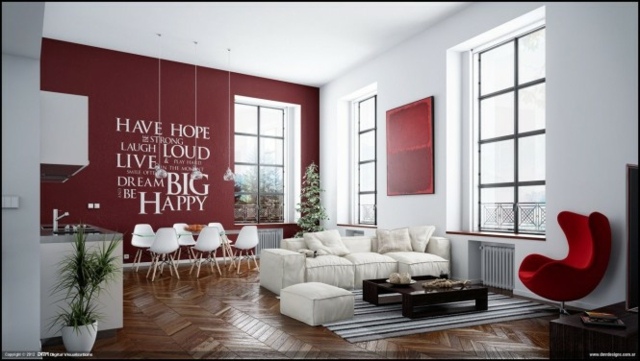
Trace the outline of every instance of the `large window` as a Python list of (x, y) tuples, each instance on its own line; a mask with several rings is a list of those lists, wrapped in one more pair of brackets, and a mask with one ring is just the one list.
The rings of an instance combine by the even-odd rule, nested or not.
[(545, 28), (540, 28), (491, 46), (474, 54), (476, 78), (474, 82), (477, 86), (475, 93), (477, 156), (476, 202), (477, 227), (479, 231), (538, 234), (544, 234), (546, 225), (545, 168), (545, 105)]
[(355, 193), (356, 197), (355, 201), (357, 213), (357, 224), (370, 225), (376, 225), (376, 194), (377, 188), (376, 173), (376, 156), (377, 152), (376, 141), (376, 107), (377, 96), (371, 96), (354, 102), (354, 116), (356, 127), (355, 138), (357, 158), (356, 163), (357, 169)]
[(273, 107), (235, 102), (235, 171), (236, 175), (235, 186), (235, 210), (234, 217), (236, 223), (282, 223), (285, 219), (285, 132), (286, 108)]

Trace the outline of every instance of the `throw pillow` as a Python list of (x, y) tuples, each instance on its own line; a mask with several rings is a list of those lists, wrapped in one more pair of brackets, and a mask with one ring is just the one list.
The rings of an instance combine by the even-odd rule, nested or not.
[(435, 231), (435, 226), (430, 225), (428, 226), (421, 226), (409, 227), (409, 230), (411, 241), (412, 250), (416, 252), (425, 252), (426, 248), (428, 244), (429, 240)]
[(380, 229), (376, 230), (376, 234), (378, 243), (378, 253), (383, 254), (389, 252), (399, 252), (412, 251), (411, 239), (408, 228), (400, 228), (402, 229), (386, 230)]
[(350, 253), (349, 249), (345, 246), (338, 231), (339, 230), (329, 230), (325, 231), (309, 233), (304, 233), (303, 237), (309, 250), (318, 251), (317, 255), (329, 254), (331, 255), (342, 256), (346, 255)]

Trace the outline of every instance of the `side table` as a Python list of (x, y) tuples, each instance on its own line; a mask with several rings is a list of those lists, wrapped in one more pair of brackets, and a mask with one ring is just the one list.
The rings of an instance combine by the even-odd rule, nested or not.
[(563, 316), (550, 322), (550, 359), (621, 358), (630, 358), (637, 359), (638, 341), (637, 327), (638, 323), (638, 314), (626, 311), (624, 301), (597, 309), (597, 311), (612, 313), (618, 316), (625, 324), (627, 328), (616, 328), (601, 326), (593, 326), (585, 325), (580, 318), (581, 314), (576, 314), (569, 316)]

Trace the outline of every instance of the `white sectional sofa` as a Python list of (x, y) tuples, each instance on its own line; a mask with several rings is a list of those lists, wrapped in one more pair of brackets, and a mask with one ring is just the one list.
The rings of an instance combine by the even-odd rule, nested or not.
[(432, 236), (435, 226), (417, 226), (388, 230), (376, 230), (376, 236), (342, 236), (335, 230), (304, 234), (304, 238), (290, 238), (282, 240), (279, 249), (263, 249), (260, 254), (260, 285), (265, 288), (279, 295), (282, 288), (304, 282), (320, 282), (350, 290), (362, 288), (362, 280), (386, 278), (393, 272), (407, 272), (412, 276), (424, 275), (441, 276), (450, 274), (450, 242), (448, 238)]

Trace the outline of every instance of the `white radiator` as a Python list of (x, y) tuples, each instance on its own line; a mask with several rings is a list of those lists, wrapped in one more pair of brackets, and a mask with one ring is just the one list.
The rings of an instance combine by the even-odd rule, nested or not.
[(513, 290), (514, 286), (514, 248), (505, 246), (484, 245), (480, 246), (481, 252), (481, 271), (482, 281), (484, 285), (509, 290)]
[(276, 248), (280, 248), (280, 242), (283, 237), (283, 228), (275, 228), (273, 229), (258, 229), (259, 242), (256, 251), (256, 256), (259, 256), (262, 249)]

